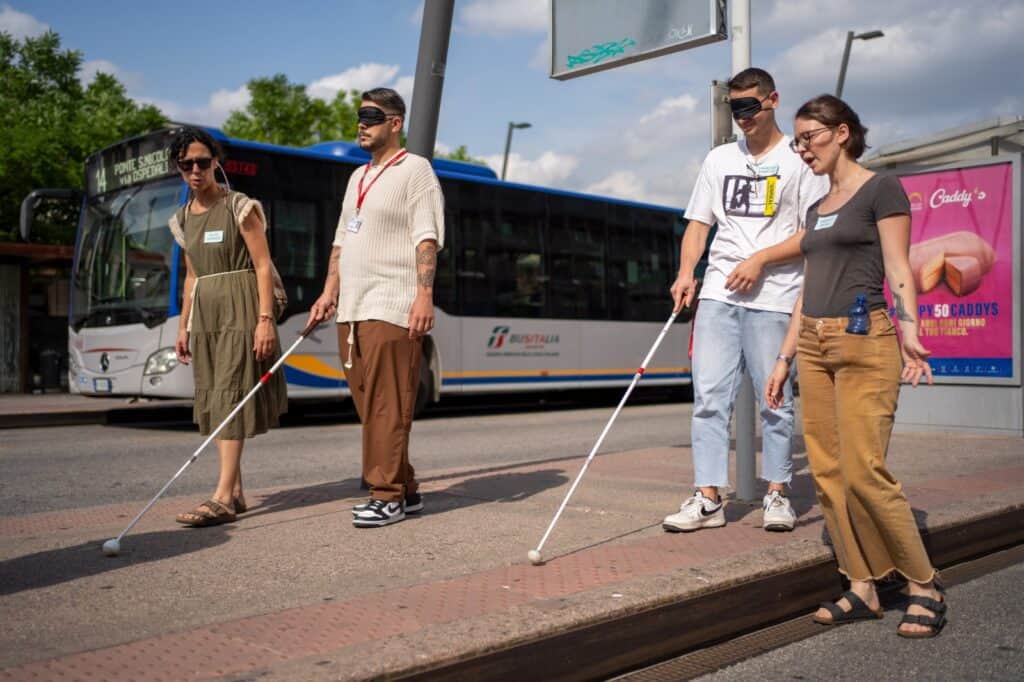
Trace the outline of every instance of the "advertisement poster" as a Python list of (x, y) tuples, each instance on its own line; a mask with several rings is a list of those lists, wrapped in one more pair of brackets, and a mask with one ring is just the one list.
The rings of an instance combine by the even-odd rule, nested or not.
[(911, 203), (912, 219), (910, 263), (918, 294), (921, 341), (931, 352), (930, 363), (934, 376), (955, 379), (1006, 379), (1014, 376), (1014, 230), (1013, 219), (1014, 181), (1013, 164), (1007, 162), (903, 176), (901, 181)]

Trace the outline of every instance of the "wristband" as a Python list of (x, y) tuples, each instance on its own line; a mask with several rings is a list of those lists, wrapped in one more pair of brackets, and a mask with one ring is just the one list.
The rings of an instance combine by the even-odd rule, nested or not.
[(272, 315), (268, 313), (260, 313), (258, 317), (262, 320), (263, 319), (265, 319), (271, 322), (273, 322), (273, 318), (274, 319)]
[(782, 354), (777, 355), (777, 360), (781, 360), (785, 362), (788, 366), (792, 364), (793, 360), (793, 356)]

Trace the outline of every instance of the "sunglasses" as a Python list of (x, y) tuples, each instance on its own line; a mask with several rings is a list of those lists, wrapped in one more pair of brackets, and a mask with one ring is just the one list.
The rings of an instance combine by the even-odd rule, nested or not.
[(177, 159), (177, 167), (183, 172), (187, 173), (192, 171), (193, 167), (196, 166), (202, 171), (209, 170), (213, 162), (213, 159), (209, 157), (198, 157), (200, 158), (188, 159)]
[(730, 99), (729, 103), (733, 118), (737, 120), (744, 120), (752, 118), (763, 110), (762, 103), (771, 97), (771, 93), (763, 98), (759, 99), (755, 97), (745, 97)]
[(398, 114), (390, 114), (379, 108), (367, 106), (358, 108), (357, 117), (358, 123), (371, 127), (383, 123), (390, 118), (398, 117)]
[(834, 126), (827, 126), (805, 132), (792, 138), (789, 144), (790, 148), (795, 152), (799, 152), (801, 148), (808, 149), (811, 141), (811, 140), (823, 131), (834, 129)]

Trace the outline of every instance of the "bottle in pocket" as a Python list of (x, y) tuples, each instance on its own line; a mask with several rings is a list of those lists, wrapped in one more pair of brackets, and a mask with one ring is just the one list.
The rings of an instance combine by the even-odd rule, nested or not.
[(862, 295), (858, 295), (854, 304), (849, 311), (849, 320), (846, 332), (852, 334), (867, 335), (869, 330), (869, 315), (866, 303), (866, 296)]

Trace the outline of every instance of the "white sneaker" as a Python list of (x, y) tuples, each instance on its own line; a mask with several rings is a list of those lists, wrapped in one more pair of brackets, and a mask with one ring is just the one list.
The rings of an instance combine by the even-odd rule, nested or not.
[(783, 496), (777, 490), (773, 490), (763, 498), (763, 522), (762, 527), (767, 531), (793, 531), (797, 517), (787, 497)]
[(725, 526), (724, 504), (720, 502), (716, 503), (703, 495), (700, 491), (696, 491), (692, 497), (684, 501), (680, 508), (679, 512), (665, 517), (663, 524), (663, 529), (670, 532), (689, 532), (704, 528), (713, 528)]
[(365, 508), (353, 516), (353, 525), (358, 528), (364, 528), (381, 527), (402, 521), (405, 517), (404, 502), (388, 502), (374, 499), (369, 502)]

